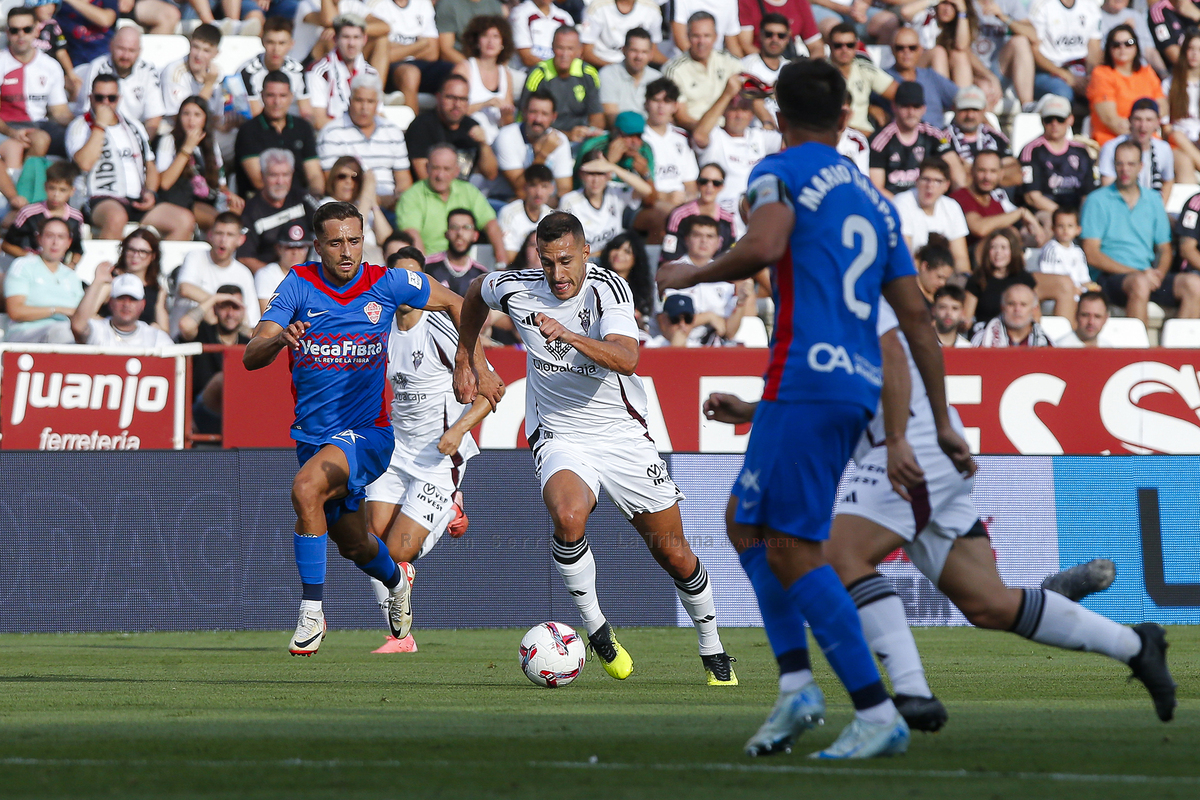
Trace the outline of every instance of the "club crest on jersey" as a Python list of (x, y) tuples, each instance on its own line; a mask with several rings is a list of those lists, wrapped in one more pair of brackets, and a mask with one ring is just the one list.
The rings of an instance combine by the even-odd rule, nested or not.
[(412, 357), (414, 369), (419, 369), (424, 357), (423, 352), (418, 350), (412, 353)]
[(378, 322), (382, 314), (382, 308), (381, 304), (375, 301), (367, 303), (364, 308), (364, 312), (372, 324), (374, 324)]
[(591, 310), (588, 308), (583, 308), (579, 313), (578, 317), (581, 325), (583, 333), (587, 333), (591, 326), (592, 319), (591, 318)]

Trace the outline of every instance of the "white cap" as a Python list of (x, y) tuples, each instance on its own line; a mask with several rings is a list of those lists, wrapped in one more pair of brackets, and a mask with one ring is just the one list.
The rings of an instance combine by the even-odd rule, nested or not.
[(124, 273), (113, 278), (111, 292), (111, 298), (123, 297), (131, 297), (136, 300), (145, 300), (144, 286), (142, 280), (134, 274)]

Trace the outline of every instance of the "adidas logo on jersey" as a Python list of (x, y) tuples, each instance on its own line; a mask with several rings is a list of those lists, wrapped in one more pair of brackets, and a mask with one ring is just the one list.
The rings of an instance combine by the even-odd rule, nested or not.
[(427, 514), (423, 517), (428, 523), (432, 524), (434, 519), (434, 518), (433, 514)]
[(524, 324), (533, 327), (538, 327), (538, 324), (536, 320), (536, 314), (532, 312), (520, 321)]

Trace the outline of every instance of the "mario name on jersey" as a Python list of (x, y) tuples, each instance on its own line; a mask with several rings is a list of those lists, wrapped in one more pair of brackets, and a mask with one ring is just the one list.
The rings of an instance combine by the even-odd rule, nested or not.
[(297, 364), (306, 368), (348, 370), (370, 369), (385, 366), (386, 339), (384, 335), (378, 333), (342, 335), (335, 337), (319, 334), (307, 336), (300, 340), (297, 360)]

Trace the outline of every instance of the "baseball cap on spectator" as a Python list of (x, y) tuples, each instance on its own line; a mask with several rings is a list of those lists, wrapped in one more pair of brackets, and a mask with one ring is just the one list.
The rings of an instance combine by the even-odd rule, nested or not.
[(924, 89), (919, 83), (912, 81), (905, 81), (898, 86), (893, 102), (895, 106), (910, 107), (922, 106), (926, 105)]
[(291, 225), (285, 230), (277, 241), (277, 244), (282, 247), (293, 248), (308, 248), (312, 235), (305, 226), (297, 223)]
[(1147, 97), (1142, 97), (1134, 102), (1131, 108), (1130, 114), (1131, 118), (1134, 113), (1141, 110), (1152, 110), (1157, 114), (1159, 111), (1158, 103), (1154, 99)]
[(974, 85), (970, 85), (959, 90), (956, 95), (955, 104), (955, 110), (985, 110), (987, 105), (984, 91), (980, 88)]
[(676, 322), (683, 317), (694, 317), (694, 303), (690, 296), (683, 294), (672, 294), (665, 298), (663, 302), (663, 311), (672, 322)]
[(242, 301), (242, 290), (240, 286), (233, 284), (225, 284), (218, 287), (215, 294), (225, 294), (230, 296), (230, 299), (224, 301), (241, 307), (245, 307)]
[(1067, 98), (1056, 95), (1045, 95), (1041, 102), (1040, 117), (1043, 119), (1050, 117), (1068, 118), (1072, 113), (1072, 107), (1071, 103)]
[(24, 6), (30, 8), (37, 7), (43, 5), (57, 4), (58, 0), (24, 0)]
[(130, 297), (136, 300), (145, 300), (144, 286), (141, 278), (133, 274), (126, 273), (118, 275), (113, 278), (111, 289), (111, 297), (115, 299), (119, 297)]
[(645, 126), (645, 120), (642, 115), (634, 111), (623, 111), (616, 116), (614, 125), (617, 131), (624, 135), (640, 135), (644, 132)]

